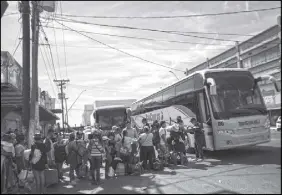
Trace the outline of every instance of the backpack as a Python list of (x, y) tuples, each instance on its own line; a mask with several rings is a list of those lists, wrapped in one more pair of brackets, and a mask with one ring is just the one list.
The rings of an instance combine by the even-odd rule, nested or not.
[(55, 160), (59, 162), (64, 162), (62, 161), (66, 160), (67, 154), (66, 155), (66, 151), (65, 149), (66, 145), (58, 144), (56, 144), (54, 148), (54, 152)]
[(156, 129), (153, 133), (153, 145), (156, 146), (160, 143), (160, 137), (158, 129), (157, 131)]

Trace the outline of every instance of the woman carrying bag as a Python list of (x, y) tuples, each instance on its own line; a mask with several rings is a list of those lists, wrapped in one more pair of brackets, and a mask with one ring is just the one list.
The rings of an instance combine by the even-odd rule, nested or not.
[(146, 133), (142, 133), (139, 137), (139, 140), (138, 140), (141, 147), (140, 150), (140, 159), (141, 163), (143, 160), (143, 164), (144, 170), (148, 170), (147, 166), (147, 162), (149, 159), (149, 163), (150, 169), (153, 169), (153, 159), (155, 151), (154, 152), (153, 139), (153, 135), (150, 131), (149, 127), (145, 126), (144, 128), (144, 132)]
[(129, 169), (130, 159), (131, 161), (130, 157), (131, 157), (130, 155), (132, 150), (131, 146), (132, 140), (132, 138), (128, 137), (128, 133), (127, 130), (123, 130), (123, 136), (121, 141), (120, 156), (125, 166), (125, 175), (128, 175), (130, 171)]

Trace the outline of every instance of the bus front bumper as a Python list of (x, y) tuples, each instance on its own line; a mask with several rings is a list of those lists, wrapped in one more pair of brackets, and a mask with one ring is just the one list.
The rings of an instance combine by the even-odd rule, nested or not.
[(251, 135), (237, 136), (228, 136), (228, 138), (226, 137), (228, 139), (221, 140), (220, 144), (214, 149), (216, 150), (225, 150), (234, 148), (250, 146), (260, 144), (266, 143), (271, 141), (271, 139), (270, 132), (263, 132), (263, 133)]

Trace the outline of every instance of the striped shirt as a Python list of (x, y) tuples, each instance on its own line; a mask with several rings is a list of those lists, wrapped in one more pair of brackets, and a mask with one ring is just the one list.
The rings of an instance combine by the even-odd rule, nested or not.
[(103, 147), (98, 139), (94, 139), (90, 140), (90, 143), (89, 143), (91, 147), (90, 150), (90, 156), (101, 156), (103, 151), (104, 151)]

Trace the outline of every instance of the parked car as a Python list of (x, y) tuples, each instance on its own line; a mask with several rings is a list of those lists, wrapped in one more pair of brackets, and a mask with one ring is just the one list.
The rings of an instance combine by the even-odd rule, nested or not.
[(276, 122), (276, 127), (277, 131), (281, 131), (281, 116), (279, 116)]

